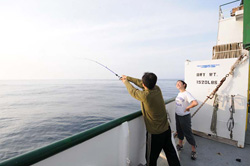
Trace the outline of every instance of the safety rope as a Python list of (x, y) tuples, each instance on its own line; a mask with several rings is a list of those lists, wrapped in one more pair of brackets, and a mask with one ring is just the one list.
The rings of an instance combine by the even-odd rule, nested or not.
[[(229, 75), (232, 75), (233, 76), (235, 68), (240, 64), (244, 63), (246, 60), (248, 58), (247, 54), (242, 54), (242, 55), (238, 57), (238, 58), (231, 68), (230, 72), (223, 77), (220, 82), (209, 96), (207, 96), (207, 98), (205, 100), (200, 106), (192, 115), (193, 118), (195, 115), (200, 109), (207, 101), (208, 99), (212, 99), (214, 96), (216, 92), (217, 92), (224, 82)], [(247, 57), (245, 60), (243, 60), (245, 56), (246, 57)]]

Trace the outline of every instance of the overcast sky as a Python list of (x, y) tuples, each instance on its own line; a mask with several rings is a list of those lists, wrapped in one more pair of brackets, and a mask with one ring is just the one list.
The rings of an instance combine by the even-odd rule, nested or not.
[(228, 2), (227, 0), (211, 0), (209, 1), (201, 0), (93, 0), (0, 0), (0, 79), (117, 79), (111, 72), (95, 63), (84, 59), (87, 58), (92, 59), (104, 64), (117, 73), (121, 75), (123, 74), (135, 77), (141, 77), (143, 73), (148, 71), (156, 73), (160, 79), (184, 78), (184, 65), (186, 58), (192, 61), (212, 59), (212, 48), (216, 43), (218, 24), (218, 13), (219, 5)]

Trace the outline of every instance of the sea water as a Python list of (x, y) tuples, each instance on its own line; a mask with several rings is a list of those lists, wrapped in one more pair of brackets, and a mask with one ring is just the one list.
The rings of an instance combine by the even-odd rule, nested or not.
[[(129, 95), (126, 88), (122, 82), (118, 80), (38, 80), (6, 81), (0, 81), (0, 162), (2, 161), (44, 146), (86, 130), (112, 120), (140, 110), (140, 102)], [(177, 80), (167, 80), (158, 80), (157, 84), (160, 86), (164, 99), (168, 99), (176, 96), (178, 92), (175, 86)]]

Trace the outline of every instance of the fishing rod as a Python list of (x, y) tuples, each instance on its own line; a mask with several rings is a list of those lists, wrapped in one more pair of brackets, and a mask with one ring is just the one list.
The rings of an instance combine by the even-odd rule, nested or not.
[(123, 78), (121, 77), (116, 73), (110, 69), (106, 66), (102, 64), (97, 61), (91, 59), (85, 58), (85, 60), (88, 60), (96, 63), (100, 65), (108, 70), (114, 74), (120, 79)]

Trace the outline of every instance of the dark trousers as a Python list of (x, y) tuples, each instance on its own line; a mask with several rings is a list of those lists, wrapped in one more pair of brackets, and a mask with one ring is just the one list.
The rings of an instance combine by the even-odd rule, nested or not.
[(147, 132), (146, 139), (147, 146), (146, 147), (146, 154), (147, 166), (157, 166), (157, 160), (162, 149), (163, 149), (167, 158), (169, 165), (170, 166), (180, 166), (179, 158), (178, 157), (175, 149), (172, 143), (171, 136), (171, 129), (169, 128), (168, 130), (163, 133), (159, 134), (151, 134)]
[(176, 114), (176, 127), (178, 135), (178, 138), (181, 140), (183, 140), (185, 136), (187, 141), (190, 145), (196, 146), (196, 143), (192, 132), (191, 125), (191, 115), (189, 114), (184, 116), (180, 116)]

